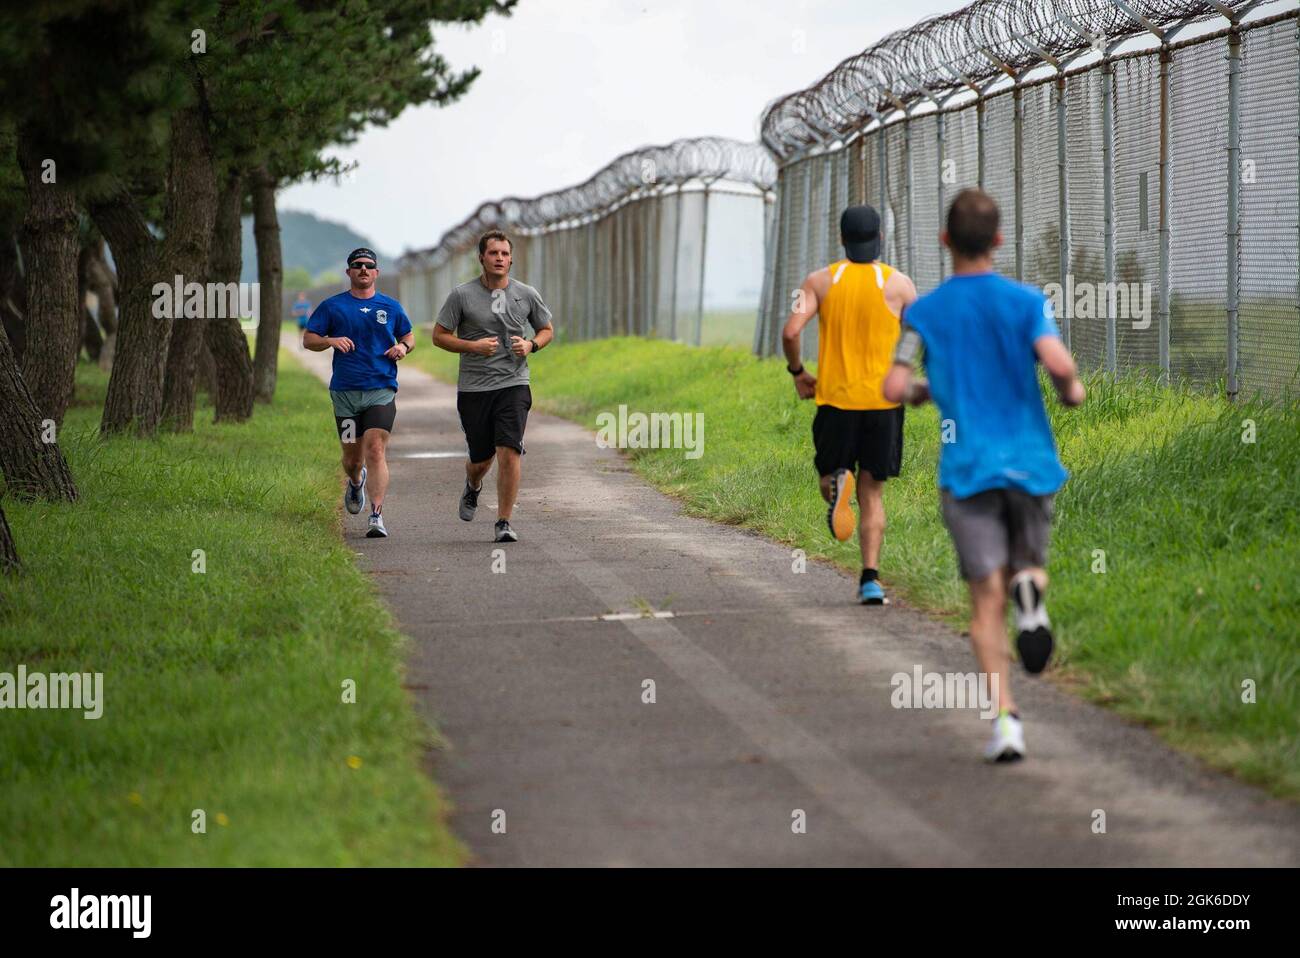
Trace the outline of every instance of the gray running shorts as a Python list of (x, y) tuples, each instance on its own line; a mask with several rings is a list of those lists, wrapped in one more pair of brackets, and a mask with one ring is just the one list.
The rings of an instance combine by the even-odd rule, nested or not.
[(1036, 496), (1014, 488), (988, 490), (964, 499), (956, 499), (946, 490), (941, 490), (942, 515), (957, 552), (962, 578), (968, 581), (979, 581), (1003, 566), (1009, 567), (1012, 573), (1026, 568), (1046, 566), (1054, 495)]

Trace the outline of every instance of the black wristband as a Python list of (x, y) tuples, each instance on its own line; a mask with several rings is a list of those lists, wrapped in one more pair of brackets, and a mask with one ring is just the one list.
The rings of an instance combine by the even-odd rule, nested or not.
[(536, 338), (528, 340), (532, 345), (532, 353), (535, 353), (543, 348), (543, 346), (537, 342)]
[(805, 371), (802, 363), (797, 369), (790, 369), (787, 365), (787, 371), (793, 376), (797, 376), (801, 374)]

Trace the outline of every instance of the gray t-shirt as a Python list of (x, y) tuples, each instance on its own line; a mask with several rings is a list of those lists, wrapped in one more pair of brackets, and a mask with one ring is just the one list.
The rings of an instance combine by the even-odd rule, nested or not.
[(530, 382), (527, 359), (515, 356), (511, 350), (511, 334), (531, 339), (528, 327), (534, 332), (551, 325), (551, 313), (536, 289), (510, 278), (504, 289), (490, 290), (477, 278), (453, 289), (438, 314), (437, 323), (465, 340), (477, 340), (497, 336), (498, 347), (491, 357), (462, 352), (459, 363), (458, 390), (469, 392), (494, 390)]

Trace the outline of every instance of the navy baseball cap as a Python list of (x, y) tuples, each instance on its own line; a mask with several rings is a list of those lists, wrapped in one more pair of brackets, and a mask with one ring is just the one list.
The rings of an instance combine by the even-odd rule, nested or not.
[(368, 248), (362, 247), (353, 250), (348, 256), (346, 261), (350, 269), (352, 265), (357, 259), (367, 258), (374, 262), (376, 269), (378, 266), (378, 259), (374, 251)]
[(841, 239), (847, 256), (852, 262), (865, 263), (875, 260), (879, 257), (880, 241), (880, 216), (871, 205), (860, 205), (846, 208), (841, 216), (840, 227)]

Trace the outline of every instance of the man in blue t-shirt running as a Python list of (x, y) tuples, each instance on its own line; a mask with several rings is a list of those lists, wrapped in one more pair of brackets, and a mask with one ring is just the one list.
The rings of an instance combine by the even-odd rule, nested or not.
[[(1011, 693), (1004, 615), (1009, 592), (1015, 603), (1020, 660), (1030, 674), (1043, 671), (1054, 647), (1044, 601), (1047, 583), (1046, 562), (1053, 498), (1068, 477), (1058, 458), (1035, 367), (1041, 361), (1065, 406), (1078, 406), (1085, 398), (1072, 356), (1060, 338), (1047, 298), (1039, 289), (1010, 280), (993, 271), (993, 251), (1002, 243), (997, 202), (982, 190), (965, 189), (953, 200), (941, 238), (952, 254), (952, 276), (906, 309), (892, 367), (882, 387), (886, 400), (919, 404), (932, 397), (941, 416), (940, 488), (943, 516), (972, 596), (971, 641), (984, 681), (996, 675), (994, 735), (984, 754), (991, 762), (1022, 759), (1025, 749), (1020, 716)], [(913, 368), (922, 350), (928, 381), (913, 381)]]
[(347, 259), (351, 289), (324, 300), (312, 313), (302, 340), (305, 348), (313, 351), (334, 350), (329, 388), (342, 449), (342, 463), (347, 476), (343, 498), (346, 510), (355, 516), (364, 508), (368, 491), (373, 505), (366, 537), (375, 538), (388, 536), (381, 512), (389, 480), (385, 453), (396, 414), (397, 363), (412, 351), (414, 340), (412, 325), (399, 302), (377, 291), (378, 264), (374, 251), (358, 247)]

